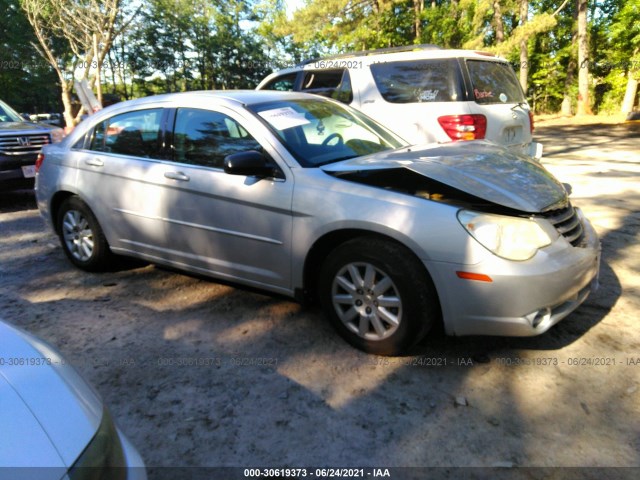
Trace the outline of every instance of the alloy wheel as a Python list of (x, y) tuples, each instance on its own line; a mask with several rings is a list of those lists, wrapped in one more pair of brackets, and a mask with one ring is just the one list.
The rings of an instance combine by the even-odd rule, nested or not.
[(389, 337), (397, 330), (402, 320), (402, 299), (396, 286), (387, 274), (369, 263), (349, 263), (341, 269), (334, 278), (332, 286), (332, 303), (339, 318), (348, 330), (367, 340), (379, 341)]

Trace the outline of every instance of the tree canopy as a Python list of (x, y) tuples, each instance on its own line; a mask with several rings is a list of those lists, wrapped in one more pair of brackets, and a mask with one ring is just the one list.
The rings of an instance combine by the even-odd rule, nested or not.
[(108, 101), (157, 93), (198, 89), (253, 88), (267, 73), (303, 60), (328, 54), (404, 45), (430, 43), (447, 48), (481, 49), (504, 57), (511, 61), (536, 112), (627, 111), (637, 104), (637, 85), (640, 74), (640, 0), (308, 0), (291, 15), (284, 0), (0, 0), (6, 12), (0, 31), (0, 83), (2, 97), (23, 111), (58, 103), (52, 98), (51, 79), (55, 78), (66, 109), (70, 109), (73, 78), (96, 81), (98, 69), (78, 67), (97, 61), (102, 68), (100, 83)]

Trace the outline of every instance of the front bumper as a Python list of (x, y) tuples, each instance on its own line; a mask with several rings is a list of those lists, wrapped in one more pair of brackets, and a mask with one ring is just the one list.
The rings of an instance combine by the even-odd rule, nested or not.
[(146, 468), (142, 458), (136, 449), (125, 435), (119, 430), (117, 430), (122, 446), (125, 459), (125, 463), (127, 470), (127, 480), (147, 480)]
[[(445, 331), (452, 335), (534, 336), (544, 332), (571, 313), (586, 300), (590, 293), (597, 289), (600, 258), (600, 244), (596, 233), (589, 221), (577, 210), (583, 224), (585, 236), (581, 247), (573, 247), (561, 237), (551, 246), (538, 252), (532, 259), (524, 262), (507, 261), (492, 255), (475, 265), (463, 265), (440, 262), (424, 262), (434, 278), (441, 302)], [(457, 276), (457, 271), (462, 271), (487, 275), (491, 278), (491, 282), (463, 279)]]
[(27, 187), (32, 188), (34, 184), (35, 170), (35, 162), (38, 154), (30, 154), (28, 155), (13, 156), (9, 157), (0, 154), (0, 185), (2, 189), (10, 189)]

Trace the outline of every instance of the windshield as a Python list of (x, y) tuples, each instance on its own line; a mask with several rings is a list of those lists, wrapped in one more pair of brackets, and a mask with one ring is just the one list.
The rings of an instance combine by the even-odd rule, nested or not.
[(311, 98), (272, 102), (256, 105), (250, 108), (275, 131), (287, 149), (303, 167), (314, 167), (405, 146), (404, 141), (358, 112), (342, 105), (320, 99)]
[(24, 121), (17, 112), (16, 112), (10, 107), (6, 104), (0, 100), (0, 122), (20, 122)]
[(472, 60), (468, 60), (467, 64), (473, 87), (474, 100), (479, 104), (512, 103), (521, 103), (526, 101), (521, 87), (510, 65), (503, 62)]

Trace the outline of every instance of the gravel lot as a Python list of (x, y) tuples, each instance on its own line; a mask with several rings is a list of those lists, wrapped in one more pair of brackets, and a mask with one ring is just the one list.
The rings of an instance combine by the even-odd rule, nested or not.
[[(75, 269), (65, 258), (56, 237), (44, 228), (30, 191), (0, 195), (0, 316), (56, 345), (99, 391), (119, 424), (138, 448), (149, 467), (150, 478), (187, 478), (206, 471), (206, 478), (230, 478), (231, 473), (220, 470), (170, 470), (165, 467), (307, 467), (314, 477), (316, 467), (448, 467), (429, 472), (441, 477), (460, 478), (461, 472), (450, 467), (545, 467), (632, 467), (636, 469), (560, 471), (510, 470), (524, 478), (566, 478), (569, 473), (589, 478), (640, 478), (640, 160), (640, 131), (628, 125), (539, 126), (537, 136), (545, 145), (545, 165), (563, 181), (573, 184), (573, 201), (586, 212), (601, 236), (603, 251), (600, 291), (569, 317), (541, 337), (519, 339), (488, 337), (448, 338), (437, 332), (404, 358), (386, 358), (364, 355), (343, 342), (316, 308), (305, 308), (288, 300), (188, 276), (149, 265), (128, 265), (103, 274), (89, 274)], [(392, 470), (392, 478), (426, 478), (425, 470)], [(489, 471), (473, 470), (482, 478)]]

